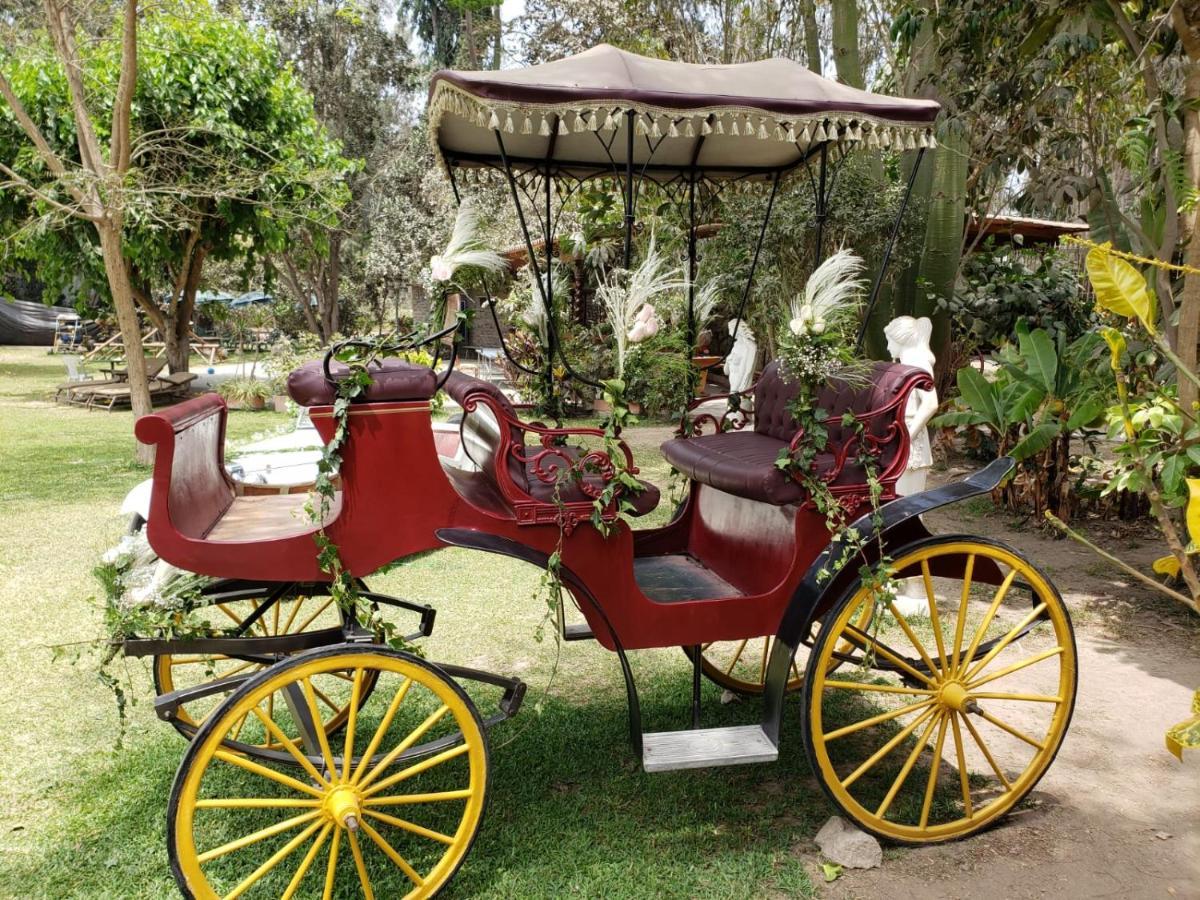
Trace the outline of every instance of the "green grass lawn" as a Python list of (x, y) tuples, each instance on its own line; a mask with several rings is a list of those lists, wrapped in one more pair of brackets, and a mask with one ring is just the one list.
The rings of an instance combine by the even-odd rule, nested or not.
[[(482, 831), (463, 869), (445, 894), (454, 897), (711, 897), (812, 896), (815, 858), (809, 839), (832, 812), (803, 760), (798, 711), (787, 717), (780, 764), (646, 776), (635, 764), (628, 740), (624, 690), (616, 658), (595, 645), (539, 643), (532, 639), (544, 607), (534, 596), (539, 572), (514, 561), (449, 550), (423, 556), (372, 582), (372, 588), (436, 605), (439, 611), (436, 632), (426, 643), (427, 657), (519, 675), (530, 687), (523, 713), (491, 733), (493, 788)], [(56, 407), (49, 399), (64, 370), (60, 360), (35, 349), (0, 348), (0, 610), (8, 623), (0, 647), (4, 708), (0, 750), (0, 897), (167, 897), (176, 894), (165, 847), (166, 798), (185, 744), (169, 726), (153, 718), (147, 664), (134, 660), (124, 664), (137, 699), (122, 749), (114, 748), (119, 725), (111, 696), (95, 677), (93, 660), (52, 661), (51, 646), (93, 640), (101, 630), (90, 568), (124, 528), (116, 511), (125, 492), (149, 473), (133, 463), (132, 415)], [(685, 727), (690, 671), (682, 652), (666, 650), (633, 655), (647, 730)], [(666, 466), (655, 449), (668, 430), (649, 426), (629, 433), (645, 475), (665, 487)], [(705, 725), (757, 721), (756, 703), (720, 704), (716, 688), (705, 685)], [(233, 412), (228, 435), (234, 444), (278, 427), (288, 418), (270, 413)]]

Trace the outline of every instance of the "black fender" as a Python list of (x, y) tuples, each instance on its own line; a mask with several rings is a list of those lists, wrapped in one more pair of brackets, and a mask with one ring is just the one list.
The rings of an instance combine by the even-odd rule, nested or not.
[[(793, 658), (798, 648), (809, 635), (816, 619), (845, 593), (858, 578), (858, 564), (844, 564), (837, 571), (833, 569), (848, 547), (844, 535), (837, 535), (810, 566), (794, 592), (781, 618), (767, 667), (763, 727), (773, 741), (778, 742), (786, 686)], [(891, 501), (880, 508), (876, 525), (873, 512), (864, 515), (849, 526), (860, 534), (868, 544), (881, 545), (887, 555), (895, 555), (908, 545), (931, 536), (918, 517), (932, 510), (991, 492), (1008, 476), (1016, 462), (1005, 455), (965, 479)]]
[[(565, 566), (560, 565), (559, 574), (561, 580), (580, 601), (588, 603), (602, 620), (612, 639), (622, 670), (627, 692), (630, 737), (639, 765), (642, 758), (642, 732), (639, 701), (631, 667), (619, 637), (596, 597), (576, 574)], [(486, 532), (460, 528), (443, 528), (435, 532), (437, 538), (445, 545), (493, 553), (524, 561), (543, 569), (547, 566), (549, 555), (517, 541)]]

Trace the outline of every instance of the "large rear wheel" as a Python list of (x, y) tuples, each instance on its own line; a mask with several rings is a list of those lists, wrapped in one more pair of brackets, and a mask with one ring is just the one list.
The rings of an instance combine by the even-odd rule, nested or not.
[(1076, 650), (1068, 613), (1057, 591), (1043, 574), (1014, 551), (996, 542), (976, 537), (945, 537), (925, 541), (903, 551), (891, 566), (894, 575), (915, 578), (928, 599), (928, 615), (903, 615), (892, 601), (860, 586), (833, 608), (810, 656), (804, 695), (806, 748), (815, 772), (832, 801), (862, 829), (896, 842), (923, 843), (962, 838), (987, 826), (1019, 804), (1049, 767), (1065, 735), (1073, 707), (1076, 684)]
[[(446, 884), (461, 865), (480, 827), (489, 780), (486, 735), (475, 707), (462, 689), (439, 669), (408, 654), (381, 647), (342, 644), (293, 656), (255, 675), (205, 721), (186, 752), (173, 786), (168, 813), (168, 850), (174, 874), (185, 896), (203, 898), (324, 896), (429, 897)], [(313, 724), (318, 715), (317, 690), (324, 690), (346, 705), (345, 733), (333, 740)], [(263, 743), (269, 733), (280, 751), (277, 759), (254, 759), (230, 749), (235, 728), (246, 739)], [(362, 688), (369, 678), (376, 684), (369, 698)]]

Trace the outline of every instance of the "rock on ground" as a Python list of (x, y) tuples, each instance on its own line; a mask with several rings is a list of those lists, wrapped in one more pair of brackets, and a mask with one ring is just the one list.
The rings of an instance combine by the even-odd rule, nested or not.
[(854, 827), (840, 817), (835, 816), (829, 819), (816, 836), (815, 840), (823, 855), (833, 862), (847, 868), (868, 869), (880, 866), (882, 862), (882, 849), (878, 841), (872, 836)]

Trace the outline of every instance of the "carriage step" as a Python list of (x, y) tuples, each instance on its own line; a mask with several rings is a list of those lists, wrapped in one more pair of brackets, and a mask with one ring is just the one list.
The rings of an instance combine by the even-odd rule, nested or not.
[(594, 639), (594, 634), (589, 625), (585, 622), (564, 625), (563, 630), (563, 639), (566, 641), (578, 641)]
[(643, 733), (643, 767), (646, 772), (657, 772), (683, 769), (770, 762), (778, 759), (778, 749), (759, 725), (749, 725), (690, 730)]

